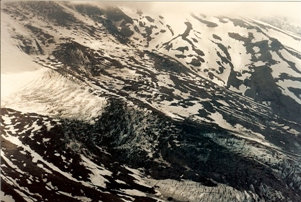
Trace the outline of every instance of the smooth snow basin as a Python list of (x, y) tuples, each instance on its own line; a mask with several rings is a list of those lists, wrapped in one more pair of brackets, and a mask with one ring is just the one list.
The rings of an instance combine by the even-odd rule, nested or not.
[(11, 95), (20, 91), (26, 87), (29, 84), (43, 75), (46, 71), (46, 69), (38, 69), (40, 70), (32, 71), (26, 71), (14, 73), (2, 73), (1, 76), (1, 101), (4, 100)]
[(97, 95), (92, 94), (89, 86), (72, 78), (65, 77), (53, 70), (44, 68), (34, 71), (30, 71), (14, 73), (9, 73), (1, 75), (1, 107), (13, 108), (13, 109), (24, 112), (31, 112), (54, 117), (80, 120), (90, 122), (101, 114), (106, 103), (106, 99)]

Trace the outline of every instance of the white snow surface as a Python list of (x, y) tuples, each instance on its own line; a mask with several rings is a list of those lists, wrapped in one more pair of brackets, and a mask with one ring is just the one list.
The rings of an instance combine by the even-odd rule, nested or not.
[[(22, 31), (22, 34), (26, 35), (26, 32), (23, 27), (19, 25), (14, 21), (10, 19), (7, 15), (2, 12), (1, 13), (1, 80), (3, 74), (13, 73), (17, 73), (27, 71), (32, 71), (40, 69), (39, 65), (35, 64), (30, 56), (23, 52), (18, 47), (18, 45), (16, 41), (12, 39), (12, 32), (13, 26), (15, 30), (16, 28), (20, 31)], [(18, 82), (21, 86), (21, 83), (26, 81), (26, 78), (25, 81), (24, 81), (19, 78), (17, 84)], [(3, 92), (1, 88), (1, 93)]]
[[(35, 71), (10, 74), (4, 74), (3, 76), (1, 88), (3, 93), (1, 99), (1, 106), (15, 109), (24, 112), (35, 112), (44, 115), (48, 115), (56, 117), (74, 119), (79, 119), (91, 122), (96, 117), (100, 115), (106, 103), (105, 98), (94, 95), (89, 91), (89, 87), (77, 84), (76, 81), (69, 80), (53, 70), (47, 69), (41, 69)], [(17, 82), (19, 78), (23, 82), (17, 83)], [(16, 85), (12, 84), (16, 83)]]
[(19, 49), (16, 42), (12, 38), (11, 32), (12, 26), (17, 27), (18, 30), (23, 30), (24, 28), (16, 23), (12, 23), (12, 20), (3, 13), (1, 28), (1, 107), (6, 107), (25, 112), (31, 112), (63, 118), (78, 119), (90, 122), (93, 122), (93, 119), (101, 114), (102, 110), (106, 103), (105, 98), (94, 95), (90, 92), (89, 86), (80, 84), (73, 78), (67, 78), (52, 70), (44, 67), (34, 62), (32, 57), (26, 54)]
[(93, 173), (91, 174), (90, 175), (90, 179), (92, 184), (95, 185), (99, 186), (103, 188), (106, 188), (106, 182), (108, 182), (108, 180), (102, 176), (104, 176), (104, 175), (108, 176), (111, 175), (111, 172), (97, 165), (89, 159), (83, 155), (81, 155), (81, 157), (83, 161), (83, 165), (87, 168)]

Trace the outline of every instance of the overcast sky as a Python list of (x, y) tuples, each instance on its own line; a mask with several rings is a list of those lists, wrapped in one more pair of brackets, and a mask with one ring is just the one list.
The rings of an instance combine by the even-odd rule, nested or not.
[(183, 12), (193, 12), (195, 13), (200, 12), (204, 14), (211, 15), (237, 15), (249, 17), (258, 17), (277, 16), (286, 17), (301, 25), (301, 0), (298, 2), (285, 2), (281, 2), (274, 0), (262, 0), (266, 2), (259, 2), (259, 0), (254, 0), (251, 2), (247, 2), (240, 0), (232, 0), (232, 2), (219, 0), (213, 0), (210, 2), (204, 2), (205, 0), (190, 0), (190, 2), (184, 2), (180, 0), (169, 0), (153, 2), (156, 0), (118, 0), (120, 1), (112, 0), (96, 0), (92, 1), (82, 0), (70, 0), (74, 3), (78, 3), (89, 2), (93, 4), (97, 4), (122, 5), (126, 5), (135, 8), (143, 10), (147, 10), (158, 14), (161, 13), (168, 12), (180, 15)]
[(179, 15), (183, 12), (200, 12), (209, 15), (237, 15), (249, 17), (255, 17), (278, 16), (287, 17), (290, 19), (294, 20), (295, 23), (299, 23), (301, 26), (301, 2), (140, 2), (132, 2), (130, 3), (122, 1), (124, 2), (108, 2), (105, 4), (116, 5), (127, 5), (139, 9), (157, 13), (171, 12)]

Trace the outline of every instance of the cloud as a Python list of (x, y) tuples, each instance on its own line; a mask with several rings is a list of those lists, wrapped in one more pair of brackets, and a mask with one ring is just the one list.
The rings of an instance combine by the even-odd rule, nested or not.
[(301, 8), (301, 2), (145, 2), (141, 1), (137, 2), (128, 2), (124, 1), (118, 2), (113, 2), (83, 1), (79, 1), (76, 3), (90, 3), (97, 4), (101, 6), (107, 6), (128, 7), (132, 9), (142, 10), (151, 14), (158, 14), (158, 15), (167, 13), (173, 15), (177, 15), (179, 18), (182, 14), (191, 13), (196, 13), (194, 14), (202, 13), (206, 15), (213, 15), (211, 16), (220, 15), (232, 16), (253, 17), (285, 17), (294, 21), (297, 23), (301, 24), (301, 16), (300, 12)]

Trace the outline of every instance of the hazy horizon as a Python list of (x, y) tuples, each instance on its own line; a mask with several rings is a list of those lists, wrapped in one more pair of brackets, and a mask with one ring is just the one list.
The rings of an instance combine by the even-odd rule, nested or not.
[(172, 13), (178, 15), (182, 13), (189, 12), (200, 12), (207, 15), (225, 15), (229, 16), (233, 15), (247, 17), (285, 17), (297, 23), (301, 23), (301, 15), (299, 11), (301, 10), (301, 2), (221, 2), (173, 2), (169, 1), (163, 2), (149, 2), (145, 1), (133, 2), (120, 1), (116, 2), (98, 1), (71, 1), (77, 3), (85, 3), (90, 2), (94, 4), (98, 3), (111, 6), (128, 6), (150, 12), (151, 13)]

